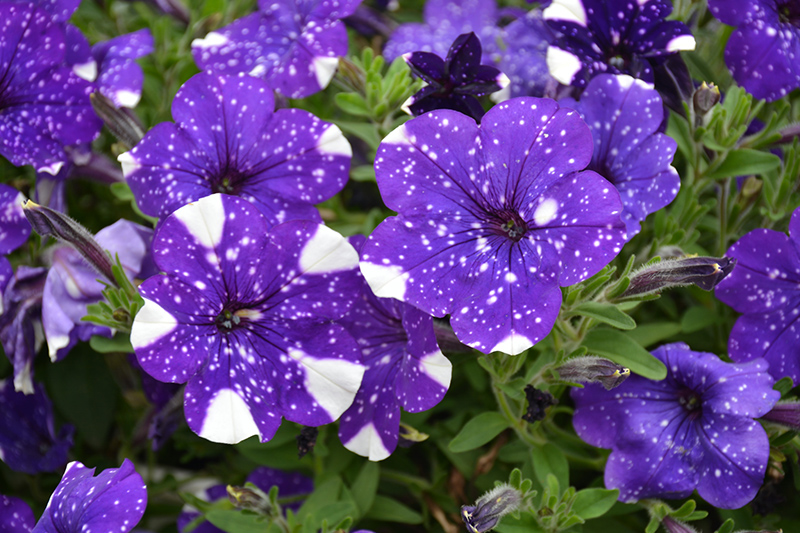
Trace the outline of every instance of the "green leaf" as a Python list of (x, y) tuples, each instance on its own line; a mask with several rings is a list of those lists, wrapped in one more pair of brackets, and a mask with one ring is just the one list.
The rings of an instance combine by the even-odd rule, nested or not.
[(338, 501), (343, 486), (343, 482), (339, 476), (335, 476), (315, 487), (314, 491), (305, 501), (297, 513), (298, 519), (304, 523), (308, 516), (316, 514), (318, 510), (330, 504)]
[(508, 422), (502, 415), (494, 411), (482, 413), (468, 421), (461, 430), (452, 440), (447, 447), (453, 452), (459, 453), (475, 449), (487, 443), (493, 439), (509, 426)]
[(361, 165), (351, 169), (350, 174), (351, 179), (355, 181), (362, 182), (369, 181), (374, 182), (376, 181), (374, 169), (372, 165)]
[(377, 491), (380, 474), (380, 469), (379, 464), (371, 461), (366, 461), (360, 471), (353, 483), (350, 490), (355, 501), (362, 516), (369, 510), (373, 503)]
[(538, 446), (531, 448), (531, 456), (533, 463), (536, 478), (542, 485), (546, 485), (547, 481), (548, 475), (553, 475), (558, 482), (558, 485), (565, 488), (569, 486), (569, 465), (565, 455), (559, 447), (549, 442), (540, 447)]
[(363, 97), (356, 93), (340, 93), (335, 96), (335, 102), (338, 107), (347, 113), (357, 116), (371, 117), (371, 113)]
[(358, 514), (358, 510), (352, 502), (344, 501), (338, 501), (323, 506), (318, 509), (311, 515), (306, 517), (303, 522), (303, 533), (315, 533), (321, 529), (325, 522), (329, 527), (335, 526), (341, 521)]
[(681, 319), (681, 328), (684, 333), (692, 333), (706, 328), (718, 322), (720, 317), (707, 308), (700, 306), (695, 306), (690, 308), (686, 311)]
[(685, 519), (686, 516), (688, 516), (695, 511), (696, 507), (696, 502), (690, 499), (684, 503), (681, 507), (674, 511), (670, 513), (670, 516), (677, 519)]
[(629, 330), (636, 328), (636, 322), (629, 316), (620, 310), (616, 305), (608, 303), (594, 302), (583, 302), (573, 310), (572, 313), (593, 318), (618, 329)]
[(750, 149), (738, 149), (730, 152), (722, 163), (706, 177), (713, 179), (719, 179), (744, 175), (760, 175), (780, 167), (781, 161), (779, 157), (771, 153)]
[(544, 531), (539, 525), (532, 513), (524, 513), (518, 518), (510, 516), (505, 516), (501, 521), (493, 530), (499, 533), (543, 533)]
[(730, 533), (732, 532), (734, 527), (735, 527), (735, 523), (733, 519), (730, 518), (729, 517), (715, 533)]
[(638, 344), (645, 348), (654, 345), (672, 337), (681, 332), (681, 325), (674, 322), (652, 322), (638, 325), (636, 329), (627, 333), (627, 336), (634, 340)]
[(787, 376), (780, 379), (774, 384), (773, 389), (779, 391), (781, 394), (781, 396), (785, 396), (787, 394), (791, 391), (793, 387), (793, 383), (791, 378)]
[(369, 123), (344, 121), (335, 121), (335, 124), (345, 133), (353, 135), (359, 138), (368, 144), (372, 150), (377, 150), (380, 144), (381, 140), (373, 124)]
[(694, 158), (694, 143), (692, 139), (689, 124), (683, 117), (670, 110), (670, 116), (667, 131), (667, 135), (676, 140), (678, 146), (678, 150), (682, 153), (687, 160), (692, 161)]
[(266, 517), (251, 513), (246, 513), (239, 510), (211, 510), (206, 515), (206, 519), (215, 526), (229, 533), (264, 533), (267, 527), (268, 521)]
[(610, 490), (598, 488), (591, 488), (579, 491), (573, 504), (572, 511), (576, 513), (584, 519), (590, 519), (599, 517), (603, 515), (616, 503), (619, 493), (619, 489)]
[(652, 355), (639, 344), (622, 332), (608, 329), (596, 329), (589, 332), (583, 343), (592, 354), (600, 355), (628, 368), (635, 373), (651, 380), (663, 380), (667, 374), (666, 366)]
[(89, 343), (91, 348), (99, 353), (111, 353), (115, 352), (132, 353), (133, 349), (130, 340), (129, 334), (123, 333), (117, 333), (114, 337), (110, 338), (99, 336), (91, 336)]
[(365, 517), (371, 519), (409, 524), (420, 524), (423, 520), (423, 516), (407, 506), (391, 498), (380, 495), (376, 495), (373, 504)]

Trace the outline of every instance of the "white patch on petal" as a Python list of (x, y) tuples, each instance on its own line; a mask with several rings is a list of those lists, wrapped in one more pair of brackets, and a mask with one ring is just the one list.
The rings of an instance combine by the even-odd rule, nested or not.
[(390, 453), (385, 447), (377, 431), (371, 422), (362, 428), (354, 437), (347, 442), (343, 443), (344, 447), (356, 454), (366, 457), (372, 461), (380, 461), (389, 457)]
[(580, 0), (554, 0), (542, 13), (544, 20), (558, 20), (574, 22), (584, 27), (587, 27), (587, 16), (583, 6)]
[(638, 2), (639, 6), (643, 6), (647, 4), (650, 1), (648, 0), (637, 0), (637, 4)]
[(323, 133), (317, 144), (317, 151), (323, 154), (330, 155), (352, 157), (352, 150), (350, 144), (343, 135), (340, 129), (335, 125), (331, 124)]
[(342, 271), (354, 269), (358, 266), (359, 258), (358, 254), (353, 247), (345, 238), (335, 231), (325, 226), (319, 225), (315, 233), (302, 249), (299, 259), (299, 265), (302, 272), (316, 274)]
[(267, 70), (267, 66), (265, 64), (261, 63), (257, 65), (247, 74), (254, 77), (262, 77), (266, 74)]
[(91, 82), (95, 81), (98, 73), (97, 62), (93, 59), (85, 63), (73, 65), (72, 70), (76, 75), (85, 80)]
[(56, 162), (49, 165), (38, 168), (37, 169), (38, 172), (42, 172), (50, 174), (55, 176), (60, 170), (64, 164), (63, 162)]
[(126, 178), (128, 177), (141, 168), (141, 166), (136, 158), (129, 151), (119, 155), (117, 158), (122, 167), (123, 174)]
[(258, 435), (258, 429), (249, 408), (241, 396), (231, 389), (221, 389), (215, 394), (210, 403), (201, 429), (198, 434), (209, 441), (227, 444), (235, 444), (254, 435)]
[(410, 275), (408, 272), (403, 272), (401, 267), (394, 265), (381, 265), (361, 261), (360, 266), (362, 274), (377, 297), (391, 297), (403, 301), (406, 290), (406, 282)]
[(207, 49), (208, 48), (220, 46), (227, 44), (230, 41), (227, 37), (220, 33), (216, 32), (211, 32), (203, 39), (196, 39), (192, 41), (191, 46), (193, 48)]
[(27, 360), (22, 366), (21, 370), (14, 368), (18, 370), (14, 378), (14, 387), (16, 392), (20, 392), (27, 395), (33, 394), (34, 390), (31, 369), (31, 361)]
[(214, 249), (221, 243), (225, 220), (225, 211), (223, 206), (221, 194), (214, 194), (183, 206), (171, 215), (176, 218), (185, 226), (189, 233), (195, 237), (201, 245), (210, 250)]
[(412, 143), (410, 138), (407, 133), (405, 125), (401, 125), (391, 132), (384, 138), (382, 142), (383, 144), (406, 145), (411, 145)]
[(52, 362), (56, 362), (57, 352), (68, 345), (70, 339), (68, 335), (60, 335), (48, 336), (46, 335), (49, 356)]
[(555, 199), (549, 198), (539, 204), (534, 213), (534, 221), (537, 226), (545, 226), (557, 217), (558, 211), (558, 203)]
[(512, 331), (510, 335), (501, 341), (490, 350), (490, 352), (498, 351), (512, 355), (516, 355), (530, 348), (534, 344), (529, 339)]
[(414, 95), (410, 95), (407, 99), (401, 106), (401, 110), (407, 114), (413, 116), (413, 114), (411, 110), (410, 111), (410, 106), (414, 104), (415, 100)]
[(688, 51), (695, 50), (696, 44), (695, 38), (691, 35), (682, 35), (672, 39), (667, 45), (666, 50), (670, 52), (683, 51)]
[(318, 56), (313, 58), (311, 66), (315, 75), (317, 83), (321, 89), (325, 89), (330, 82), (338, 66), (338, 57)]
[(552, 77), (564, 85), (570, 85), (576, 73), (581, 69), (582, 65), (580, 59), (572, 53), (550, 45), (547, 50), (546, 60), (549, 72)]
[(288, 355), (301, 364), (305, 375), (305, 386), (308, 393), (330, 417), (332, 421), (337, 420), (346, 409), (351, 405), (360, 386), (365, 370), (363, 365), (342, 359), (326, 358), (315, 358), (299, 350), (289, 348)]
[(144, 297), (144, 305), (141, 310), (137, 313), (132, 324), (130, 339), (133, 349), (144, 348), (148, 346), (169, 334), (176, 328), (177, 322), (175, 318), (157, 303)]
[(445, 357), (441, 351), (436, 351), (425, 355), (420, 360), (421, 368), (427, 376), (446, 389), (448, 389), (450, 385), (452, 374), (452, 363)]
[(128, 90), (124, 90), (115, 91), (114, 97), (115, 101), (122, 107), (133, 108), (139, 103), (140, 99), (140, 93)]
[(510, 79), (504, 74), (502, 73), (498, 76), (497, 81), (498, 85), (502, 88), (500, 90), (490, 94), (490, 100), (496, 103), (500, 103), (509, 99), (511, 95), (511, 90)]

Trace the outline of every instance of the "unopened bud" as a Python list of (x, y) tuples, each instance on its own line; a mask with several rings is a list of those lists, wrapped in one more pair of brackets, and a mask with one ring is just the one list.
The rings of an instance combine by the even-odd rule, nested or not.
[(690, 526), (682, 522), (675, 520), (667, 515), (662, 521), (662, 524), (667, 533), (697, 533), (697, 530)]
[(117, 139), (119, 141), (125, 145), (128, 150), (134, 147), (142, 140), (145, 132), (130, 111), (115, 106), (112, 100), (105, 96), (101, 92), (97, 91), (90, 95), (90, 100), (93, 108), (96, 113), (103, 121), (106, 126)]
[(761, 419), (778, 424), (796, 431), (800, 431), (800, 402), (794, 401), (783, 401), (774, 405), (771, 411), (762, 416)]
[(583, 356), (570, 359), (556, 369), (561, 379), (569, 382), (578, 383), (587, 383), (600, 382), (608, 391), (620, 385), (630, 374), (630, 370), (607, 359), (593, 356)]
[(272, 508), (268, 495), (250, 483), (250, 486), (243, 487), (228, 485), (226, 489), (229, 499), (234, 506), (238, 508), (253, 511), (259, 514), (266, 515), (271, 514)]
[(644, 267), (631, 275), (630, 284), (620, 298), (626, 298), (634, 296), (657, 293), (673, 287), (689, 286), (693, 284), (706, 291), (710, 291), (732, 271), (736, 263), (735, 258), (689, 257), (675, 260), (664, 260)]
[(461, 507), (461, 515), (469, 533), (483, 533), (492, 529), (497, 525), (502, 517), (520, 508), (523, 500), (523, 494), (509, 484), (505, 483), (496, 487), (482, 496), (476, 501), (474, 506), (465, 505)]
[(415, 428), (407, 424), (400, 422), (398, 445), (406, 448), (411, 446), (416, 443), (424, 441), (428, 439), (429, 435), (421, 432)]
[(23, 212), (34, 230), (41, 236), (51, 236), (72, 246), (86, 259), (89, 264), (111, 284), (119, 288), (115, 280), (112, 269), (112, 262), (110, 256), (97, 242), (89, 231), (77, 222), (66, 215), (28, 200), (23, 207)]
[(531, 385), (527, 385), (524, 390), (526, 394), (527, 400), (529, 405), (527, 411), (522, 417), (522, 419), (531, 423), (544, 419), (546, 408), (557, 403), (557, 400), (548, 392), (537, 389)]
[(703, 117), (719, 102), (721, 97), (719, 89), (712, 83), (709, 85), (703, 82), (700, 87), (695, 90), (693, 96), (693, 105), (696, 116)]

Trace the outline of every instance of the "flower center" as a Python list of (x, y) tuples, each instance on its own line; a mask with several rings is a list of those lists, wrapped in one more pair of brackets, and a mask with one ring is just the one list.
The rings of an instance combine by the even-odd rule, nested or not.
[(525, 235), (529, 229), (524, 219), (515, 211), (508, 210), (496, 214), (496, 219), (492, 225), (495, 232), (499, 235), (505, 236), (515, 242), (520, 241)]
[(795, 0), (785, 0), (782, 2), (778, 2), (777, 9), (779, 18), (781, 22), (790, 24), (796, 27), (800, 27), (800, 4)]
[(225, 168), (218, 177), (212, 178), (212, 190), (217, 193), (236, 195), (240, 192), (242, 187), (248, 177), (234, 168)]
[(217, 328), (221, 333), (228, 333), (237, 328), (241, 321), (240, 317), (230, 310), (225, 309), (216, 317), (214, 321)]
[(702, 404), (700, 396), (692, 390), (687, 389), (679, 393), (678, 397), (678, 401), (687, 412), (691, 419), (697, 419), (702, 413)]

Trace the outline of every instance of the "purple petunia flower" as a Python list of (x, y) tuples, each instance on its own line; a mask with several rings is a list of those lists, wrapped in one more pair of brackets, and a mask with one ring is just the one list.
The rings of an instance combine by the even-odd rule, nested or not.
[(444, 61), (437, 54), (426, 52), (412, 52), (403, 56), (411, 71), (425, 81), (426, 85), (404, 103), (403, 109), (414, 116), (418, 116), (435, 109), (451, 109), (472, 117), (479, 122), (485, 111), (476, 97), (499, 91), (509, 85), (509, 79), (496, 68), (480, 64), (481, 50), (480, 41), (473, 32), (459, 36), (453, 43)]
[(609, 182), (592, 171), (580, 172), (592, 160), (591, 132), (576, 112), (547, 99), (517, 98), (495, 106), (485, 115), (480, 126), (466, 116), (447, 110), (435, 111), (412, 120), (390, 133), (379, 147), (375, 164), (377, 181), (386, 205), (399, 214), (380, 223), (362, 250), (361, 270), (378, 297), (394, 297), (436, 316), (451, 315), (451, 324), (459, 340), (486, 353), (497, 350), (516, 355), (545, 337), (555, 322), (561, 303), (561, 286), (570, 286), (596, 273), (620, 251), (624, 238), (619, 195)]
[[(22, 245), (28, 238), (31, 232), (31, 228), (23, 212), (22, 207), (26, 200), (25, 196), (20, 192), (13, 188), (4, 184), (0, 184), (0, 255), (4, 255), (8, 254)], [(2, 304), (0, 304), (0, 313), (2, 313)]]
[(136, 472), (133, 463), (125, 458), (120, 467), (107, 469), (94, 477), (95, 468), (89, 469), (76, 460), (68, 465), (61, 481), (51, 496), (43, 515), (31, 533), (76, 533), (84, 531), (113, 531), (119, 533), (127, 533), (142, 519), (147, 501), (147, 491), (141, 476)]
[(172, 105), (172, 114), (178, 124), (162, 123), (153, 128), (133, 150), (119, 156), (125, 175), (142, 211), (150, 216), (163, 217), (190, 202), (217, 192), (239, 196), (255, 204), (272, 225), (288, 220), (299, 219), (322, 220), (314, 205), (331, 197), (343, 188), (349, 177), (351, 148), (338, 128), (301, 109), (274, 110), (272, 90), (262, 81), (249, 77), (227, 77), (201, 73), (192, 78), (179, 90)]
[(34, 384), (32, 395), (16, 391), (12, 382), (4, 379), (0, 384), (0, 459), (13, 470), (33, 474), (41, 472), (51, 472), (61, 469), (67, 462), (67, 455), (73, 443), (74, 428), (70, 425), (64, 425), (56, 436), (54, 424), (53, 406), (42, 385)]
[(347, 54), (348, 43), (346, 29), (340, 19), (353, 13), (362, 0), (259, 0), (259, 11), (238, 20), (229, 25), (192, 42), (192, 54), (200, 70), (226, 75), (246, 74), (264, 80), (284, 96), (291, 98), (304, 98), (324, 89), (331, 80), (338, 65), (338, 57)]
[(788, 376), (795, 382), (800, 381), (800, 208), (793, 213), (789, 226), (789, 235), (768, 229), (757, 229), (746, 234), (728, 249), (726, 256), (735, 258), (738, 262), (731, 274), (721, 281), (716, 290), (716, 297), (742, 314), (736, 322), (729, 338), (729, 355), (734, 361), (743, 362), (762, 357), (769, 362), (771, 374), (777, 379)]
[(725, 61), (734, 79), (756, 98), (774, 101), (781, 98), (800, 86), (800, 7), (796, 0), (709, 0), (708, 6), (712, 14), (722, 22), (736, 28), (729, 38), (725, 51)]
[(670, 0), (631, 1), (627, 0), (554, 0), (543, 12), (543, 18), (557, 35), (547, 52), (547, 62), (551, 75), (562, 84), (583, 87), (593, 77), (602, 72), (629, 74), (649, 82), (653, 81), (653, 68), (659, 59), (682, 50), (695, 50), (695, 40), (688, 28), (681, 22), (663, 20), (673, 9)]
[(686, 498), (695, 490), (712, 505), (728, 509), (741, 507), (754, 498), (763, 481), (769, 455), (769, 442), (766, 432), (754, 419), (767, 413), (781, 396), (771, 388), (775, 380), (766, 372), (767, 362), (759, 360), (744, 364), (725, 363), (713, 354), (692, 351), (682, 342), (659, 347), (653, 353), (669, 370), (664, 381), (653, 381), (634, 375), (616, 389), (607, 391), (597, 384), (571, 391), (576, 405), (573, 424), (580, 438), (595, 446), (613, 449), (605, 469), (605, 487), (620, 489), (619, 500), (626, 503), (646, 498)]
[(549, 44), (554, 38), (552, 32), (542, 19), (540, 10), (536, 9), (509, 24), (500, 30), (499, 39), (505, 44), (499, 52), (498, 66), (510, 80), (509, 97), (528, 96), (541, 97), (553, 91), (558, 83), (550, 74), (547, 64), (546, 57)]
[(201, 437), (217, 442), (235, 443), (258, 433), (262, 441), (271, 439), (283, 418), (305, 425), (317, 426), (334, 421), (351, 405), (364, 373), (357, 344), (341, 326), (331, 324), (349, 309), (359, 292), (358, 255), (345, 239), (327, 227), (306, 221), (293, 221), (272, 227), (252, 204), (232, 196), (215, 194), (181, 208), (162, 222), (151, 246), (156, 264), (167, 275), (150, 277), (139, 287), (146, 304), (135, 318), (130, 338), (142, 368), (161, 382), (186, 383), (184, 407), (189, 427)]
[(652, 85), (626, 75), (599, 75), (592, 79), (583, 93), (580, 102), (574, 105), (591, 130), (595, 145), (592, 161), (589, 167), (610, 180), (619, 191), (623, 206), (622, 218), (626, 225), (627, 239), (631, 238), (640, 231), (640, 223), (650, 214), (669, 204), (676, 196), (680, 187), (680, 177), (671, 164), (677, 145), (673, 139), (659, 131), (663, 118), (663, 105), (659, 95)]
[(99, 90), (110, 99), (119, 107), (135, 108), (141, 97), (143, 81), (143, 73), (141, 68), (134, 60), (151, 53), (154, 49), (153, 38), (149, 29), (143, 29), (138, 31), (116, 37), (107, 41), (95, 44), (90, 51), (97, 64), (97, 73), (96, 82)]
[[(452, 364), (442, 353), (437, 345), (431, 316), (411, 306), (392, 298), (377, 298), (366, 283), (362, 282), (360, 297), (347, 315), (339, 321), (359, 343), (367, 369), (353, 405), (342, 415), (339, 428), (339, 437), (346, 448), (373, 461), (384, 460), (395, 450), (398, 440), (401, 407), (409, 412), (420, 412), (431, 408), (440, 402), (449, 388), (452, 371)], [(365, 237), (352, 237), (351, 242), (358, 248), (362, 247)]]
[(0, 517), (2, 517), (2, 522), (0, 522), (0, 533), (30, 533), (35, 523), (35, 517), (30, 507), (22, 500), (18, 498), (0, 494)]
[(20, 5), (2, 2), (0, 6), (0, 68), (0, 108), (0, 154), (17, 166), (32, 164), (38, 170), (55, 174), (66, 159), (63, 146), (92, 141), (98, 134), (102, 124), (93, 112), (89, 99), (93, 86), (75, 74), (64, 64), (65, 52), (65, 31), (52, 20), (51, 15), (30, 5)]

